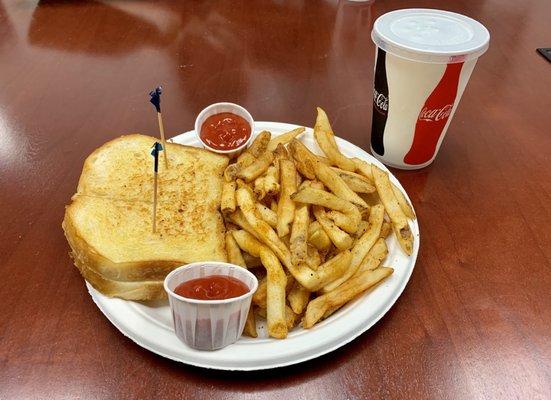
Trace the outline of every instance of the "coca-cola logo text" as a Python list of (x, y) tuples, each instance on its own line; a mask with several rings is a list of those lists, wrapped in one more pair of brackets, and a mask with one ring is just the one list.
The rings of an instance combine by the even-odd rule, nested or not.
[(374, 99), (374, 103), (377, 109), (378, 109), (385, 112), (385, 114), (388, 110), (388, 99), (386, 96), (374, 89), (373, 95)]
[(452, 110), (453, 104), (448, 104), (440, 108), (430, 109), (426, 107), (423, 108), (419, 114), (418, 120), (429, 121), (438, 121), (446, 119), (450, 116)]

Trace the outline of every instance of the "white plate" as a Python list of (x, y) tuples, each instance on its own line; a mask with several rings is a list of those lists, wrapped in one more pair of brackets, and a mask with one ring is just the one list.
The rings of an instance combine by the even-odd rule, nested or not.
[[(88, 289), (96, 304), (109, 320), (125, 335), (141, 346), (155, 353), (173, 360), (201, 367), (225, 370), (257, 370), (285, 366), (312, 359), (332, 351), (351, 341), (376, 323), (393, 305), (404, 289), (412, 273), (418, 252), (420, 239), (417, 221), (412, 221), (411, 226), (414, 237), (414, 247), (412, 256), (408, 257), (403, 253), (394, 237), (388, 240), (389, 253), (384, 264), (391, 266), (396, 270), (391, 276), (369, 292), (347, 305), (327, 319), (317, 324), (309, 331), (297, 326), (284, 341), (266, 337), (263, 321), (258, 323), (261, 338), (254, 339), (243, 337), (238, 342), (223, 349), (211, 352), (199, 351), (189, 348), (179, 341), (175, 335), (168, 303), (164, 301), (153, 303), (143, 303), (105, 297), (87, 284)], [(340, 149), (347, 156), (360, 158), (386, 169), (381, 163), (363, 150), (341, 138), (336, 138)], [(296, 125), (272, 122), (256, 122), (256, 131), (269, 130), (275, 136), (296, 128)], [(201, 146), (194, 133), (191, 131), (172, 138), (173, 142), (195, 146)], [(321, 154), (313, 138), (312, 130), (308, 128), (301, 138), (308, 147)], [(391, 173), (391, 180), (405, 193), (397, 179)]]

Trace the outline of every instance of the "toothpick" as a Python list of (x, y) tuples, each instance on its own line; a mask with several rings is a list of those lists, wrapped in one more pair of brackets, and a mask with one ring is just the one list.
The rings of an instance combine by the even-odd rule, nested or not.
[(157, 196), (158, 178), (158, 174), (156, 171), (154, 174), (154, 189), (153, 208), (152, 225), (152, 229), (153, 233), (156, 233), (156, 220), (157, 200)]

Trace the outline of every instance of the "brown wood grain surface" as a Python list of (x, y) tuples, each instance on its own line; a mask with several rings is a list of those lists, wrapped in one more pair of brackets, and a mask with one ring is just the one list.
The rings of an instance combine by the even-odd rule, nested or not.
[[(0, 399), (79, 398), (308, 399), (418, 398), (453, 399), (551, 399), (551, 127), (551, 64), (535, 52), (536, 47), (551, 47), (551, 2), (544, 0), (411, 1), (401, 0), (356, 3), (345, 1), (191, 1), (173, 2), (0, 0)], [(333, 353), (296, 366), (255, 373), (234, 373), (205, 370), (169, 361), (144, 350), (119, 333), (95, 306), (68, 255), (68, 247), (60, 227), (64, 209), (75, 189), (83, 161), (91, 151), (113, 137), (130, 132), (157, 133), (157, 122), (146, 93), (158, 83), (164, 84), (163, 115), (168, 137), (192, 129), (196, 114), (208, 104), (226, 99), (247, 107), (257, 120), (280, 121), (312, 126), (317, 104), (327, 109), (337, 134), (368, 150), (374, 53), (370, 32), (374, 18), (390, 10), (417, 6), (446, 9), (468, 15), (484, 23), (491, 32), (491, 47), (477, 65), (435, 164), (418, 172), (394, 171), (411, 197), (419, 217), (422, 243), (415, 271), (402, 296), (384, 318), (362, 336)]]

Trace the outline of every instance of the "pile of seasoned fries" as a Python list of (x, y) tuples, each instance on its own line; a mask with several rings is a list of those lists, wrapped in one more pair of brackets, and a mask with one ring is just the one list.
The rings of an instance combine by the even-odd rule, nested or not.
[(266, 318), (268, 334), (275, 338), (285, 338), (289, 330), (301, 322), (304, 328), (310, 328), (320, 320), (329, 316), (358, 295), (393, 274), (392, 268), (381, 265), (388, 252), (385, 239), (393, 232), (404, 252), (410, 256), (413, 248), (413, 237), (408, 220), (416, 218), (413, 210), (401, 191), (390, 182), (388, 173), (365, 161), (344, 156), (336, 144), (335, 137), (325, 112), (319, 108), (314, 130), (314, 137), (326, 157), (315, 155), (298, 138), (306, 129), (299, 128), (273, 138), (268, 131), (261, 132), (249, 147), (226, 169), (220, 208), (227, 222), (226, 247), (230, 262), (256, 271), (262, 279), (254, 296), (244, 333), (256, 338), (256, 315)]

